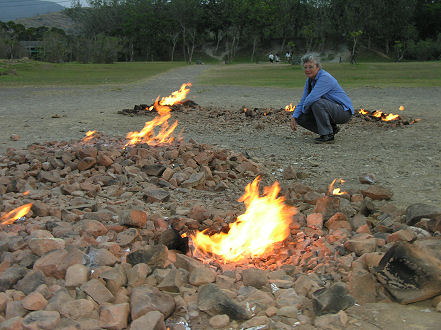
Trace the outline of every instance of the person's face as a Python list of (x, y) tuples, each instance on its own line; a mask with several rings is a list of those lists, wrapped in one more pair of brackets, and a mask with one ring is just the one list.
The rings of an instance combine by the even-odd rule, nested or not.
[(307, 77), (311, 79), (314, 79), (318, 72), (320, 68), (319, 64), (318, 66), (314, 61), (310, 61), (303, 64), (304, 72)]

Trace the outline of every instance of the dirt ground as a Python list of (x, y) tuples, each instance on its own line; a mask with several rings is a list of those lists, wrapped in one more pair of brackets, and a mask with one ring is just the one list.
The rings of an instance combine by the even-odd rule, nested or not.
[[(281, 170), (289, 165), (309, 175), (302, 181), (314, 187), (325, 187), (335, 178), (342, 178), (346, 180), (342, 190), (360, 190), (359, 174), (370, 173), (375, 175), (377, 183), (394, 190), (393, 200), (400, 208), (418, 202), (441, 206), (441, 135), (440, 131), (441, 111), (441, 88), (362, 88), (346, 89), (353, 102), (355, 108), (379, 109), (387, 113), (398, 113), (399, 105), (404, 105), (406, 116), (422, 119), (417, 123), (402, 127), (379, 127), (375, 125), (361, 124), (355, 120), (343, 126), (333, 145), (317, 145), (313, 143), (314, 135), (301, 128), (296, 132), (290, 131), (288, 118), (283, 124), (266, 119), (259, 124), (256, 120), (229, 120), (229, 113), (239, 112), (240, 106), (281, 108), (290, 103), (297, 103), (302, 93), (302, 88), (292, 89), (197, 85), (197, 77), (210, 66), (204, 65), (194, 65), (174, 70), (147, 80), (127, 85), (108, 85), (89, 87), (42, 87), (0, 88), (0, 154), (4, 153), (8, 147), (23, 148), (30, 143), (57, 140), (81, 139), (86, 131), (95, 129), (107, 135), (124, 136), (130, 131), (138, 131), (154, 116), (126, 116), (116, 113), (120, 109), (131, 108), (136, 104), (150, 104), (158, 95), (167, 96), (185, 82), (193, 82), (189, 98), (204, 107), (221, 107), (227, 114), (221, 117), (212, 117), (208, 111), (172, 112), (172, 119), (178, 120), (178, 131), (183, 130), (184, 138), (192, 138), (198, 142), (212, 144), (247, 153), (251, 158), (264, 164), (276, 178), (281, 177)], [(17, 142), (10, 139), (13, 133), (21, 136)]]

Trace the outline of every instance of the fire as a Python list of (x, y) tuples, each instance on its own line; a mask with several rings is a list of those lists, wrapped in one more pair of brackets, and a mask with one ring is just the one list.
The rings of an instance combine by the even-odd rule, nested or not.
[(280, 190), (277, 180), (271, 187), (264, 187), (263, 196), (259, 196), (259, 185), (260, 179), (258, 176), (254, 181), (246, 186), (244, 195), (241, 196), (238, 201), (244, 203), (247, 209), (244, 214), (240, 215), (234, 223), (230, 224), (228, 233), (220, 233), (210, 236), (202, 232), (198, 232), (191, 238), (196, 249), (212, 253), (223, 259), (224, 263), (229, 262), (236, 262), (248, 257), (256, 257), (261, 256), (270, 251), (273, 244), (285, 240), (289, 234), (289, 226), (292, 220), (292, 216), (297, 212), (296, 208), (285, 205), (283, 197), (277, 197)]
[(292, 106), (292, 103), (290, 103), (290, 105), (285, 106), (285, 111), (293, 112), (295, 110), (296, 106)]
[(14, 223), (14, 221), (26, 215), (30, 210), (33, 204), (29, 203), (21, 206), (7, 213), (0, 217), (0, 224), (4, 225), (8, 225)]
[(399, 108), (400, 111), (403, 111), (404, 110), (404, 106), (402, 104)]
[(339, 179), (334, 179), (330, 185), (329, 184), (328, 191), (328, 195), (343, 195), (348, 193), (340, 190), (342, 189), (338, 188), (333, 188), (334, 184), (337, 182), (341, 184), (342, 184), (346, 181), (341, 178)]
[(163, 97), (159, 103), (161, 105), (166, 106), (170, 106), (180, 102), (181, 101), (185, 99), (187, 95), (190, 91), (189, 87), (193, 86), (190, 82), (182, 84), (179, 90), (174, 92), (169, 96), (167, 97)]
[(377, 118), (381, 118), (383, 114), (383, 112), (379, 110), (377, 110), (373, 113), (372, 114), (373, 116)]
[(367, 115), (368, 113), (369, 112), (363, 109), (361, 109), (360, 108), (359, 113), (363, 115)]
[(395, 120), (399, 118), (399, 115), (391, 114), (387, 114), (389, 115), (384, 116), (386, 117), (380, 118), (384, 121), (390, 121)]
[[(153, 106), (148, 109), (150, 110), (154, 108), (158, 114), (153, 120), (146, 122), (144, 128), (138, 132), (129, 132), (126, 137), (129, 141), (125, 146), (138, 144), (141, 143), (146, 143), (152, 146), (163, 144), (168, 144), (174, 141), (172, 134), (178, 124), (177, 120), (170, 126), (168, 122), (171, 116), (171, 109), (169, 106), (180, 102), (185, 98), (190, 90), (188, 87), (192, 84), (188, 83), (181, 86), (180, 90), (173, 92), (169, 97), (163, 97), (160, 101), (158, 96)], [(156, 135), (155, 130), (156, 127), (160, 127), (159, 131)]]
[(96, 131), (97, 130), (90, 131), (90, 129), (87, 133), (86, 131), (86, 135), (82, 140), (82, 142), (86, 142), (89, 141), (95, 137)]
[[(377, 110), (371, 113), (372, 112), (367, 111), (364, 109), (360, 109), (358, 112), (359, 114), (367, 116), (371, 116), (382, 120), (383, 121), (391, 121), (396, 120), (400, 118), (399, 115), (393, 114), (390, 113), (390, 114), (383, 113), (381, 110)], [(404, 110), (404, 106), (400, 106), (399, 110), (400, 109), (402, 111)]]

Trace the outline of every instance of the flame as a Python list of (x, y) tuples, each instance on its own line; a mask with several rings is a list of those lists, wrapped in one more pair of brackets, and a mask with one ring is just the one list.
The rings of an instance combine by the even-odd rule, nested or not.
[(363, 115), (367, 115), (368, 113), (369, 112), (363, 109), (361, 109), (360, 108), (359, 113)]
[(82, 140), (82, 142), (86, 142), (89, 141), (95, 137), (96, 131), (97, 130), (90, 131), (90, 129), (87, 133), (86, 131), (86, 135)]
[(381, 117), (383, 114), (383, 112), (379, 110), (376, 110), (373, 114), (372, 112), (372, 116), (373, 116), (377, 118), (381, 118)]
[(30, 193), (30, 190), (25, 190), (27, 191), (23, 192), (23, 195), (26, 196)]
[(14, 223), (14, 221), (26, 215), (30, 210), (33, 204), (29, 203), (21, 206), (7, 213), (0, 217), (0, 224), (4, 225), (8, 225)]
[(292, 106), (292, 103), (290, 103), (290, 105), (285, 106), (285, 111), (293, 112), (295, 110), (296, 106)]
[(328, 195), (343, 195), (348, 193), (340, 190), (342, 189), (338, 188), (333, 188), (334, 184), (337, 182), (341, 184), (342, 184), (346, 181), (341, 178), (339, 179), (334, 179), (330, 185), (329, 184), (328, 191)]
[[(152, 146), (163, 144), (168, 144), (174, 141), (172, 134), (179, 122), (175, 121), (170, 127), (168, 120), (171, 116), (171, 108), (168, 106), (178, 103), (185, 98), (190, 90), (188, 87), (192, 84), (188, 83), (181, 86), (180, 90), (173, 92), (169, 97), (163, 97), (160, 101), (158, 96), (155, 101), (154, 105), (149, 108), (149, 110), (155, 109), (158, 114), (153, 120), (146, 122), (144, 127), (141, 131), (129, 132), (126, 137), (129, 141), (124, 147), (141, 143), (146, 143)], [(156, 135), (155, 130), (156, 127), (160, 127), (159, 131)]]
[(386, 115), (387, 116), (381, 118), (381, 120), (385, 121), (389, 121), (396, 120), (399, 118), (399, 115), (391, 114), (390, 114)]
[(163, 97), (159, 103), (161, 105), (165, 106), (169, 105), (170, 106), (180, 102), (181, 101), (186, 98), (187, 95), (190, 91), (189, 87), (193, 86), (190, 82), (182, 84), (179, 90), (174, 92), (169, 96), (167, 97)]
[(400, 111), (403, 111), (404, 110), (404, 106), (402, 104), (399, 108)]
[(259, 196), (259, 183), (260, 179), (258, 176), (254, 181), (246, 186), (244, 195), (241, 196), (238, 201), (243, 202), (247, 208), (245, 213), (239, 216), (235, 222), (229, 225), (229, 233), (220, 233), (210, 236), (201, 232), (197, 232), (195, 236), (191, 236), (194, 245), (197, 249), (215, 254), (223, 259), (224, 263), (228, 262), (236, 262), (248, 257), (254, 257), (261, 256), (266, 252), (270, 252), (271, 246), (275, 243), (280, 242), (287, 238), (289, 234), (289, 227), (293, 215), (297, 212), (296, 208), (285, 205), (283, 197), (277, 198), (280, 188), (277, 181), (270, 187), (265, 187), (264, 192), (262, 197)]

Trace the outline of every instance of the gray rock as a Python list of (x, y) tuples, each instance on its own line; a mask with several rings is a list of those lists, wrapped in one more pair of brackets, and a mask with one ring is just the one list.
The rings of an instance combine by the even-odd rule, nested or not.
[(407, 207), (406, 212), (406, 225), (413, 225), (423, 218), (427, 218), (433, 220), (437, 219), (441, 219), (441, 210), (440, 208), (421, 203), (416, 203)]
[(154, 269), (157, 268), (164, 268), (166, 265), (168, 257), (168, 250), (166, 246), (162, 245), (157, 245), (153, 246), (148, 246), (143, 249), (130, 253), (127, 257), (127, 262), (131, 264), (131, 265), (135, 265), (139, 263), (144, 263), (148, 265)]
[(27, 271), (26, 268), (18, 266), (14, 266), (7, 268), (4, 272), (0, 273), (0, 291), (5, 291), (12, 288), (13, 285), (23, 278)]
[(46, 279), (44, 275), (41, 271), (37, 270), (33, 271), (31, 271), (26, 274), (20, 281), (18, 281), (15, 287), (18, 290), (23, 292), (27, 295), (36, 290), (38, 286), (39, 286), (46, 283)]
[(154, 311), (160, 311), (166, 319), (172, 314), (175, 308), (175, 302), (172, 296), (168, 294), (162, 292), (155, 287), (144, 285), (133, 289), (130, 298), (131, 316), (133, 321), (134, 320), (149, 312)]
[(320, 315), (332, 313), (336, 313), (341, 310), (343, 310), (355, 304), (355, 298), (347, 294), (346, 288), (343, 283), (338, 282), (327, 288), (323, 288), (316, 291), (312, 294), (313, 300), (313, 305), (316, 315)]
[(148, 175), (150, 176), (154, 176), (158, 177), (162, 175), (166, 168), (166, 167), (160, 164), (150, 164), (142, 166), (142, 171)]

